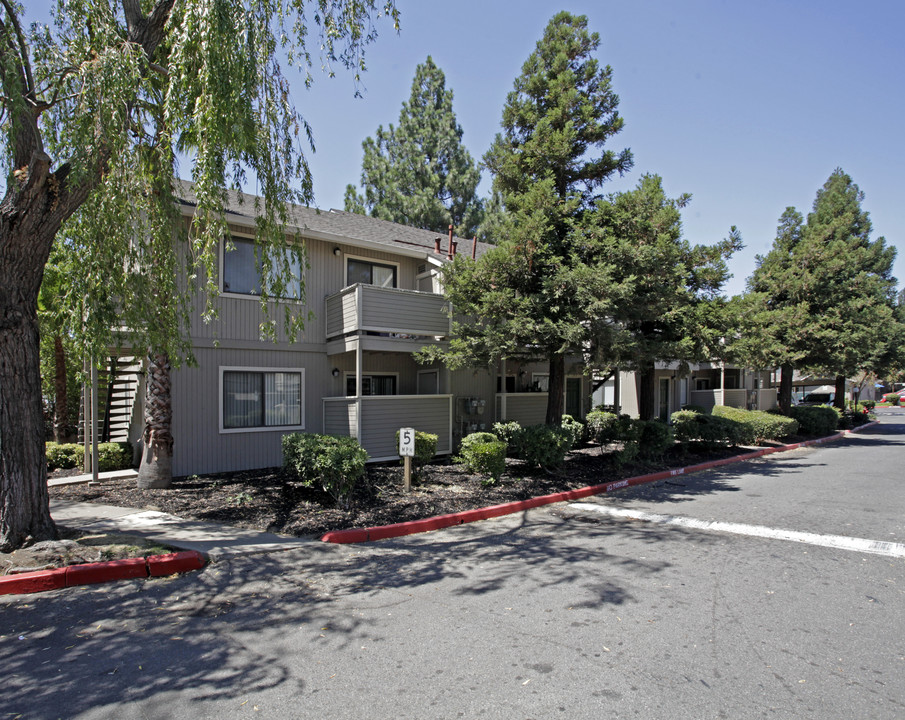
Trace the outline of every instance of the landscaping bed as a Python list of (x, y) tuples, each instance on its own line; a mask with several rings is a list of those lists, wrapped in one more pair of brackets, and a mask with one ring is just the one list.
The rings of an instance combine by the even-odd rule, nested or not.
[(316, 536), (332, 530), (375, 526), (420, 519), (534, 497), (676, 467), (681, 467), (749, 452), (750, 448), (737, 447), (686, 453), (677, 446), (656, 463), (617, 463), (613, 456), (594, 447), (571, 451), (559, 472), (529, 471), (521, 461), (507, 459), (507, 470), (499, 482), (487, 485), (480, 476), (469, 474), (457, 463), (442, 460), (424, 467), (410, 494), (404, 494), (402, 470), (398, 464), (368, 465), (365, 480), (357, 487), (350, 509), (341, 509), (327, 493), (302, 486), (293, 475), (280, 468), (176, 478), (169, 489), (139, 490), (134, 479), (51, 487), (51, 497), (68, 501), (89, 502), (163, 512), (187, 518), (297, 536)]

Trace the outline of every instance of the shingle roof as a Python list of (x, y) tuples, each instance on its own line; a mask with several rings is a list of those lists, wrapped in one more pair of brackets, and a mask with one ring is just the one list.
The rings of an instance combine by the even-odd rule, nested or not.
[[(304, 234), (305, 230), (329, 234), (362, 242), (414, 250), (422, 250), (434, 256), (435, 240), (440, 237), (444, 257), (448, 250), (448, 235), (335, 209), (323, 210), (292, 204), (288, 210), (290, 224)], [(245, 193), (229, 191), (225, 209), (232, 214), (245, 216), (252, 219), (257, 215), (255, 205), (263, 203), (263, 198)], [(186, 181), (178, 181), (177, 192), (183, 205), (190, 207), (197, 205), (197, 198), (194, 192), (194, 184)], [(457, 252), (471, 254), (474, 240), (455, 237), (453, 239), (458, 245)], [(480, 256), (494, 246), (478, 241), (475, 255)]]

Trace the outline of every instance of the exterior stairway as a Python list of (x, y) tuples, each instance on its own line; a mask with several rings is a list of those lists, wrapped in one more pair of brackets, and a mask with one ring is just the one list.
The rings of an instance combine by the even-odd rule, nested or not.
[[(106, 367), (98, 375), (98, 442), (125, 442), (129, 440), (129, 433), (142, 367), (140, 358), (130, 356), (110, 357)], [(83, 444), (85, 436), (83, 412), (80, 412), (78, 441)], [(79, 405), (83, 411), (84, 401)]]

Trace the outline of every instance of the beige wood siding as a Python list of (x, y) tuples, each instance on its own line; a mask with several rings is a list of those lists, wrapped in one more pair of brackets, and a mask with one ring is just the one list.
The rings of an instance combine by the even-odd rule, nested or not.
[(451, 453), (450, 424), (451, 395), (431, 396), (367, 397), (362, 398), (362, 443), (372, 459), (385, 459), (398, 457), (398, 448), (394, 434), (402, 427), (412, 427), (419, 431), (431, 433), (438, 435), (438, 453)]
[(505, 395), (505, 416), (503, 412), (503, 394), (496, 394), (497, 417), (507, 422), (516, 421), (524, 427), (533, 425), (544, 424), (546, 418), (547, 400), (547, 393), (541, 392), (533, 392), (529, 393), (509, 393)]
[(270, 345), (261, 350), (240, 350), (217, 348), (195, 348), (197, 368), (182, 367), (172, 372), (173, 424), (174, 445), (173, 470), (174, 476), (231, 471), (282, 465), (281, 437), (288, 431), (280, 428), (257, 429), (246, 432), (220, 433), (220, 367), (242, 367), (304, 369), (303, 407), (306, 432), (322, 432), (323, 409), (322, 402), (323, 388), (331, 387), (333, 381), (327, 356), (321, 353), (299, 352)]
[(347, 436), (354, 437), (356, 432), (358, 404), (355, 399), (337, 398), (324, 398), (324, 415), (323, 432), (328, 435)]

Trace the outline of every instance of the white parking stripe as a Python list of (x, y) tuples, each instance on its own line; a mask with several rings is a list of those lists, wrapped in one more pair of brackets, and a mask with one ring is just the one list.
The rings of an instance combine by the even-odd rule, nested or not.
[(589, 503), (573, 503), (568, 507), (610, 516), (709, 531), (723, 532), (803, 543), (813, 545), (896, 557), (905, 558), (905, 544), (831, 535), (825, 535), (726, 522), (707, 521), (684, 517), (665, 515)]

